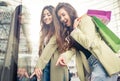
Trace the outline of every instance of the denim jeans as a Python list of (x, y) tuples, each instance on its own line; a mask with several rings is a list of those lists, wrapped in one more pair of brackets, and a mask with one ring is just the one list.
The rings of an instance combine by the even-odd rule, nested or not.
[[(43, 81), (50, 81), (50, 60), (49, 62), (45, 67), (43, 71), (42, 80)], [(37, 81), (37, 77), (35, 76), (31, 79), (24, 77), (20, 79), (18, 76), (17, 81)]]
[(88, 58), (89, 65), (91, 70), (91, 74), (88, 81), (117, 81), (118, 74), (117, 76), (117, 74), (110, 77), (108, 76), (105, 70), (99, 61), (92, 55)]
[(42, 81), (50, 81), (50, 60), (49, 62), (45, 67), (43, 71)]
[(29, 78), (24, 77), (20, 79), (21, 78), (17, 77), (17, 81), (37, 81), (37, 77), (35, 76), (34, 75), (31, 79)]

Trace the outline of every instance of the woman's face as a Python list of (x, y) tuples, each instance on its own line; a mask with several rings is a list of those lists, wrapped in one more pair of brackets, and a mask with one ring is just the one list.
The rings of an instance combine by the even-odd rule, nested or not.
[(58, 10), (58, 13), (57, 13), (60, 20), (63, 24), (69, 27), (70, 25), (71, 27), (71, 21), (70, 17), (67, 12), (64, 8), (62, 8)]
[(45, 9), (43, 13), (43, 22), (48, 25), (49, 24), (52, 22), (52, 16), (50, 12), (46, 9)]

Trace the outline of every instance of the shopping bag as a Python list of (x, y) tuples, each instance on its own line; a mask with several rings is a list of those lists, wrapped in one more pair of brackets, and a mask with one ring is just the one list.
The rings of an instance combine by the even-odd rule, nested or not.
[(91, 16), (95, 16), (101, 20), (104, 24), (108, 24), (110, 22), (111, 18), (111, 11), (99, 10), (95, 10), (89, 9), (87, 12), (88, 15)]
[(116, 54), (120, 49), (120, 38), (115, 35), (109, 28), (96, 17), (94, 16), (92, 16), (93, 21), (95, 24), (98, 30), (98, 31), (102, 37), (103, 39), (107, 44), (108, 46), (109, 44), (109, 46)]

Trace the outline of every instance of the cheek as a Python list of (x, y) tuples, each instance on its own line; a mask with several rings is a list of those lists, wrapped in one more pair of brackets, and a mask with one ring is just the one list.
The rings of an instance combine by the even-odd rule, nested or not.
[(51, 23), (53, 21), (52, 17), (49, 19)]
[(51, 23), (52, 23), (52, 19), (48, 22)]
[(46, 23), (44, 18), (43, 21), (45, 23)]

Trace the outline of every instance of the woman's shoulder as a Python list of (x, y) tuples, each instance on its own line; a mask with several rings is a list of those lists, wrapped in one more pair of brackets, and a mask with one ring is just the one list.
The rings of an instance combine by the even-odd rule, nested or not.
[(91, 19), (91, 16), (90, 16), (86, 14), (82, 15), (80, 18), (82, 19), (80, 20), (87, 19)]
[(56, 40), (56, 36), (54, 35), (50, 38), (49, 42), (54, 42), (55, 44)]

